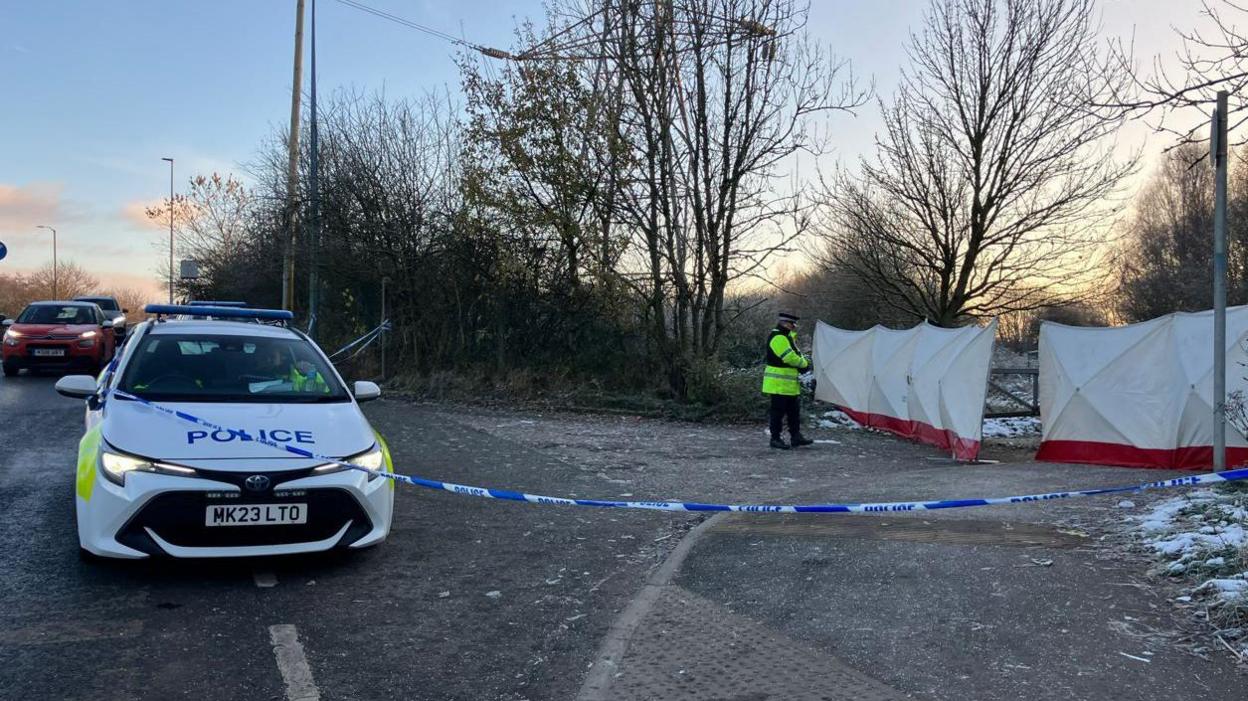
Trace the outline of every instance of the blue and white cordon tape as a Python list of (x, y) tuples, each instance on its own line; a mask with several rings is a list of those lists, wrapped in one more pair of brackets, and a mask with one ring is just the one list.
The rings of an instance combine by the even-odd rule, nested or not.
[[(1151, 489), (1221, 483), (1248, 479), (1248, 467), (1216, 473), (1207, 473), (1125, 486), (1002, 497), (927, 501), (791, 505), (747, 505), (670, 501), (624, 501), (563, 498), (463, 485), (371, 469), (349, 463), (264, 437), (253, 436), (252, 441), (301, 457), (320, 461), (425, 488), (484, 498), (553, 505), (697, 512), (828, 513), (863, 513), (931, 510), (1022, 503), (1143, 491)], [(171, 409), (119, 390), (113, 390), (112, 395), (120, 399), (135, 401), (168, 416), (216, 431), (232, 432), (236, 435), (249, 435), (242, 431), (233, 430), (185, 412)]]
[(348, 359), (354, 358), (360, 352), (367, 347), (383, 333), (391, 330), (391, 322), (387, 319), (382, 322), (379, 326), (369, 331), (360, 337), (352, 341), (328, 356), (331, 361), (338, 356), (362, 343), (364, 344), (353, 354)]

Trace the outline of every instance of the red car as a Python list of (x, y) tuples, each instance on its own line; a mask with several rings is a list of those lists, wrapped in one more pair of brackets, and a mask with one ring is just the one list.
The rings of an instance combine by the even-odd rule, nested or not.
[(111, 360), (114, 354), (116, 341), (112, 320), (107, 318), (99, 306), (93, 303), (72, 302), (37, 302), (30, 305), (14, 320), (4, 320), (5, 331), (0, 346), (4, 376), (14, 376), (23, 368), (57, 370), (78, 369), (95, 373)]

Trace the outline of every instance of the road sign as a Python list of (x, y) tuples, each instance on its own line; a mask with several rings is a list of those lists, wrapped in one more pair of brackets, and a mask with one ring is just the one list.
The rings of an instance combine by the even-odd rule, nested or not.
[(0, 241), (0, 260), (4, 259), (7, 254), (7, 249), (5, 245)]

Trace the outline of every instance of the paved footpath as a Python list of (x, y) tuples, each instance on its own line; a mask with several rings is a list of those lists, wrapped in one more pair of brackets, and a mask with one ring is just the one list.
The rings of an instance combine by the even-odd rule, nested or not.
[[(22, 376), (0, 380), (0, 515), (0, 591), (0, 699), (635, 699), (1114, 698), (1239, 699), (1245, 680), (1224, 656), (1194, 657), (1178, 644), (1199, 630), (1176, 609), (1164, 584), (1150, 580), (1113, 525), (1129, 514), (1112, 499), (887, 516), (704, 516), (529, 506), (404, 488), (398, 495), (395, 534), (382, 547), (346, 556), (215, 562), (80, 563), (75, 554), (71, 480), (82, 407), (51, 392), (52, 378)], [(399, 469), (437, 479), (579, 497), (774, 501), (815, 501), (971, 496), (1134, 482), (1163, 473), (1039, 465), (953, 466), (928, 449), (877, 435), (825, 432), (817, 449), (784, 453), (766, 449), (760, 426), (705, 426), (623, 418), (533, 414), (381, 400), (366, 411), (391, 444)]]
[[(1241, 699), (1248, 677), (1216, 649), (1199, 650), (1200, 626), (1186, 616), (1168, 586), (1143, 576), (1148, 564), (1113, 525), (1125, 515), (1115, 500), (823, 519), (800, 515), (722, 515), (701, 530), (673, 574), (654, 584), (661, 593), (640, 620), (625, 652), (604, 660), (612, 670), (581, 691), (581, 699), (847, 699)], [(1024, 464), (973, 468), (902, 470), (858, 487), (841, 486), (837, 495), (863, 501), (922, 496), (996, 495), (1048, 491), (1065, 485), (1126, 484), (1140, 478), (1138, 472)], [(1137, 505), (1156, 498), (1131, 497)]]

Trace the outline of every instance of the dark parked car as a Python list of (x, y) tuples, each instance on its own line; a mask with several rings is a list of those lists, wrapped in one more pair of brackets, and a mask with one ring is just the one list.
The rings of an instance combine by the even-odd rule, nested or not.
[(113, 328), (118, 339), (125, 339), (127, 325), (125, 315), (130, 311), (122, 308), (114, 297), (104, 296), (81, 296), (74, 298), (74, 301), (89, 302), (98, 305), (108, 318), (112, 319), (114, 323)]

